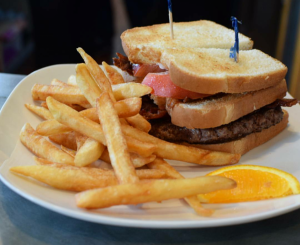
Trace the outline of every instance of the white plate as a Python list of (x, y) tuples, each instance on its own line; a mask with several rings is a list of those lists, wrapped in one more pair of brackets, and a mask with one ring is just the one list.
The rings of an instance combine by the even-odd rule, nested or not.
[[(245, 203), (231, 204), (206, 205), (204, 206), (216, 210), (212, 217), (206, 218), (198, 216), (193, 211), (185, 202), (178, 200), (171, 200), (160, 203), (150, 203), (134, 206), (118, 206), (100, 210), (88, 211), (75, 207), (74, 193), (57, 190), (29, 179), (19, 177), (9, 172), (9, 167), (21, 165), (34, 165), (32, 155), (20, 142), (18, 138), (21, 127), (28, 121), (34, 128), (41, 120), (24, 107), (24, 103), (34, 103), (31, 97), (31, 87), (36, 83), (49, 84), (54, 77), (66, 81), (70, 74), (75, 74), (75, 65), (56, 65), (39, 70), (26, 77), (14, 90), (3, 107), (0, 117), (0, 179), (11, 189), (27, 199), (50, 210), (75, 218), (93, 222), (121, 226), (159, 228), (184, 228), (221, 226), (245, 223), (273, 217), (300, 208), (300, 196), (296, 195), (278, 199)], [(300, 109), (298, 105), (287, 109), (290, 114), (290, 124), (286, 130), (265, 144), (253, 150), (242, 157), (240, 164), (251, 164), (275, 167), (293, 174), (300, 180), (300, 129), (299, 125), (300, 119)], [(186, 177), (191, 177), (203, 175), (216, 168), (205, 167), (179, 162), (173, 162), (174, 166)]]

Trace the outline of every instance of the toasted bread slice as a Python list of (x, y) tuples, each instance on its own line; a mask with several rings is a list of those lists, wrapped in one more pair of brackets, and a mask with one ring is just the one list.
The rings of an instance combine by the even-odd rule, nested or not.
[(173, 124), (181, 127), (194, 128), (199, 128), (203, 129), (208, 128), (212, 128), (227, 124), (262, 107), (271, 103), (278, 99), (285, 97), (287, 90), (286, 80), (284, 79), (274, 86), (257, 91), (238, 94), (226, 94), (206, 99), (198, 100), (194, 102), (184, 103), (178, 100), (169, 98), (167, 99), (166, 108), (171, 118)]
[(256, 147), (263, 144), (271, 139), (277, 135), (287, 127), (288, 121), (288, 116), (289, 116), (287, 111), (283, 110), (284, 114), (283, 118), (281, 122), (267, 129), (265, 129), (260, 132), (251, 134), (238, 140), (220, 144), (212, 144), (208, 145), (202, 144), (192, 145), (192, 146), (214, 151), (218, 151), (231, 153), (240, 154), (242, 155), (246, 153)]
[(161, 58), (161, 62), (168, 67), (171, 79), (174, 84), (180, 87), (190, 91), (208, 94), (215, 94), (220, 92), (231, 93), (240, 93), (258, 90), (273, 86), (281, 81), (285, 76), (287, 72), (287, 67), (279, 61), (258, 50), (245, 50), (239, 52), (239, 63), (229, 58), (229, 51), (222, 49), (196, 49), (167, 49), (163, 54)]
[[(171, 39), (170, 34), (170, 28), (169, 24), (162, 24), (143, 27), (139, 27), (127, 30), (121, 36), (123, 48), (130, 61), (134, 63), (149, 63), (147, 64), (159, 63), (161, 54), (166, 48), (214, 48), (229, 49), (234, 43), (234, 31), (227, 28), (214, 22), (205, 20), (201, 20), (199, 21), (175, 23), (173, 25), (174, 35), (174, 39)], [(252, 49), (253, 45), (253, 41), (249, 38), (239, 33), (239, 46), (241, 50), (245, 50)]]

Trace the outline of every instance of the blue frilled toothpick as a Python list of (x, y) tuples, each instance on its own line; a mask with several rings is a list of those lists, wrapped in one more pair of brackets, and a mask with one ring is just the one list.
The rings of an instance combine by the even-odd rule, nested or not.
[(234, 27), (235, 35), (235, 40), (234, 47), (233, 45), (230, 49), (230, 52), (229, 57), (234, 59), (238, 64), (239, 60), (239, 45), (238, 28), (238, 23), (241, 24), (242, 24), (242, 22), (237, 20), (237, 18), (235, 17), (231, 17), (232, 25), (233, 29)]
[(172, 4), (171, 0), (168, 0), (169, 17), (170, 28), (171, 38), (174, 39), (173, 28), (173, 21), (172, 8)]

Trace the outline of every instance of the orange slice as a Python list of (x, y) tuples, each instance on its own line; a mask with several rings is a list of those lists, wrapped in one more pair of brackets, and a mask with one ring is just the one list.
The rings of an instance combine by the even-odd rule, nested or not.
[(214, 203), (228, 203), (250, 201), (281, 197), (293, 194), (300, 194), (300, 183), (294, 176), (286, 172), (274, 168), (251, 165), (237, 165), (235, 166), (225, 167), (207, 174), (209, 176), (213, 175), (224, 176), (232, 179), (237, 182), (237, 187), (233, 189), (216, 191), (206, 194), (199, 195), (199, 199), (203, 202)]

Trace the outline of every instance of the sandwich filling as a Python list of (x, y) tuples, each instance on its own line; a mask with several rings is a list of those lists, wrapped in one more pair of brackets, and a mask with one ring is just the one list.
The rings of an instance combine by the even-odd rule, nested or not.
[(202, 129), (194, 128), (196, 129), (189, 129), (185, 127), (180, 127), (172, 124), (169, 116), (159, 119), (151, 121), (152, 127), (149, 133), (156, 137), (160, 138), (160, 139), (172, 142), (185, 142), (191, 144), (215, 144), (228, 142), (232, 141), (237, 140), (248, 135), (252, 133), (260, 132), (265, 129), (269, 128), (281, 122), (283, 118), (283, 112), (280, 106), (276, 106), (275, 108), (269, 107), (266, 106), (231, 123), (214, 128)]

